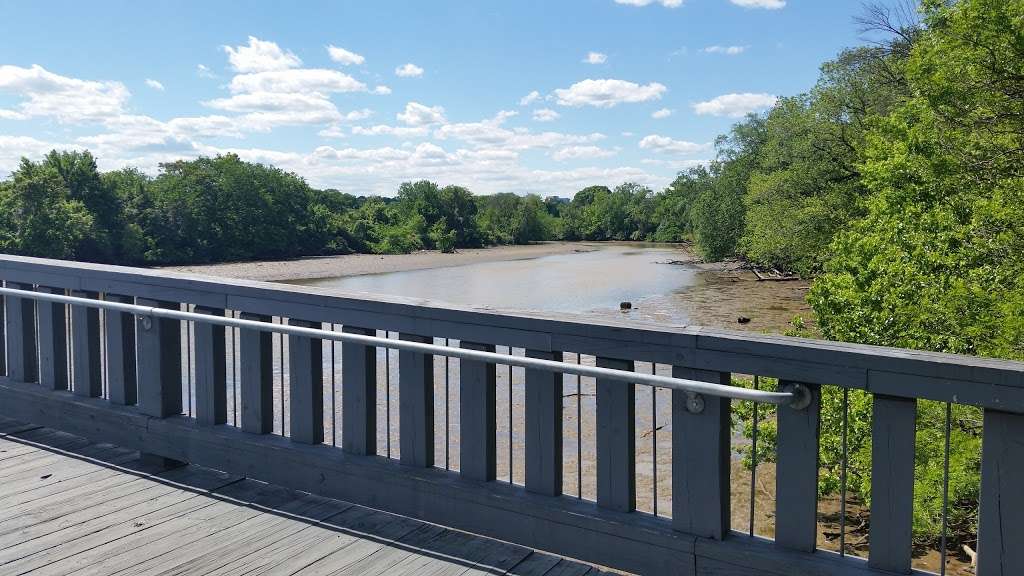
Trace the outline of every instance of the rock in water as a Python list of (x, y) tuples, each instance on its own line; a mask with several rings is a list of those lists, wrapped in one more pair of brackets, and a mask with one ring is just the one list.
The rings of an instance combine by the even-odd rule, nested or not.
[(629, 301), (622, 301), (624, 302), (620, 302), (620, 310), (624, 311), (631, 310), (632, 308), (632, 303)]
[(746, 324), (750, 322), (751, 320), (749, 317), (741, 316), (737, 318), (737, 322), (741, 324)]

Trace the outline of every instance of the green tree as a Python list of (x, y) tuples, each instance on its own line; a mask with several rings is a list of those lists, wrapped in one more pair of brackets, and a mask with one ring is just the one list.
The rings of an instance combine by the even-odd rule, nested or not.
[(20, 166), (12, 175), (11, 180), (0, 184), (0, 251), (42, 257), (68, 259), (76, 258), (95, 232), (93, 217), (81, 201), (69, 198), (63, 179), (50, 165), (34, 163), (23, 158)]

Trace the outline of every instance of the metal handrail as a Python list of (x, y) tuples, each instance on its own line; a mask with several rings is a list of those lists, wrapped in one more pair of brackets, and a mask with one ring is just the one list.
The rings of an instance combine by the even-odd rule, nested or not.
[(699, 381), (535, 358), (447, 346), (282, 324), (131, 304), (2, 287), (0, 291), (2, 295), (130, 313), (139, 317), (145, 327), (154, 317), (190, 321), (276, 333), (438, 355), (488, 363), (508, 365), (559, 373), (565, 373), (637, 384), (643, 384), (690, 393), (780, 405), (788, 405), (798, 409), (805, 407), (809, 396), (808, 388), (799, 385), (777, 392), (750, 389)]

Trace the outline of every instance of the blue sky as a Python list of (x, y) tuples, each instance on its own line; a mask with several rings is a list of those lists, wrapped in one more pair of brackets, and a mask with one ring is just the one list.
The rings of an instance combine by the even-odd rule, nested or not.
[(334, 187), (356, 194), (392, 195), (400, 181), (423, 178), (467, 186), (478, 193), (510, 192), (568, 196), (585, 185), (637, 181), (660, 190), (678, 171), (713, 156), (711, 143), (745, 112), (769, 107), (775, 97), (808, 91), (816, 79), (819, 65), (843, 48), (862, 42), (853, 19), (860, 11), (860, 0), (671, 0), (327, 2), (28, 2), (0, 1), (0, 176), (14, 169), (21, 155), (36, 159), (52, 148), (92, 149), (104, 170), (133, 165), (155, 175), (159, 162), (229, 152), (294, 171), (318, 187)]

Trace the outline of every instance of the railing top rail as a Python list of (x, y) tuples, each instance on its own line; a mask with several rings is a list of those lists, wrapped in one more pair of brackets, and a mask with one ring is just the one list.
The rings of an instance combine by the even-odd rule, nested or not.
[(130, 313), (139, 317), (145, 330), (151, 326), (152, 318), (168, 318), (327, 340), (354, 343), (512, 366), (607, 379), (628, 383), (643, 384), (685, 392), (802, 408), (806, 404), (808, 389), (800, 387), (780, 392), (762, 391), (700, 381), (649, 374), (478, 350), (297, 326), (140, 305), (9, 288), (0, 288), (1, 295)]
[(790, 380), (832, 384), (886, 394), (960, 402), (1024, 413), (1024, 362), (731, 331), (692, 326), (668, 326), (582, 315), (494, 311), (413, 299), (247, 280), (225, 279), (185, 273), (7, 255), (0, 255), (0, 279), (51, 287), (101, 292), (296, 318), (318, 318), (324, 321), (425, 335), (442, 335), (471, 341), (553, 351), (563, 350), (745, 374), (773, 376)]

